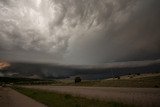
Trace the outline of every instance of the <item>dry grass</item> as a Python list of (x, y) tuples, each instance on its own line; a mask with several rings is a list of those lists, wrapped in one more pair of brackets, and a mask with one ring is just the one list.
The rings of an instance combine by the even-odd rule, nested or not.
[(109, 101), (113, 101), (127, 103), (133, 105), (141, 106), (146, 107), (159, 107), (160, 105), (159, 100), (160, 102), (160, 89), (158, 88), (126, 88), (102, 87), (91, 87), (73, 86), (26, 86), (24, 87), (37, 89), (44, 90), (54, 92), (58, 92), (62, 93), (71, 94), (75, 96), (80, 96), (84, 97), (91, 98), (99, 99)]
[(115, 102), (111, 101), (111, 102), (102, 101), (94, 99), (89, 99), (82, 97), (76, 97), (69, 94), (64, 94), (52, 92), (41, 90), (31, 89), (19, 87), (14, 87), (14, 89), (34, 99), (48, 106), (49, 107), (135, 107), (127, 104), (126, 104)]
[(108, 87), (137, 87), (135, 88), (145, 87), (156, 88), (160, 87), (160, 74), (152, 74), (154, 75), (149, 74), (147, 75), (135, 76), (132, 78), (127, 78), (126, 76), (120, 79), (115, 79), (111, 78), (113, 79), (100, 80), (86, 81), (82, 81), (81, 83), (77, 84), (74, 83), (74, 79), (73, 81), (61, 81), (56, 84), (53, 85), (71, 86), (93, 86)]

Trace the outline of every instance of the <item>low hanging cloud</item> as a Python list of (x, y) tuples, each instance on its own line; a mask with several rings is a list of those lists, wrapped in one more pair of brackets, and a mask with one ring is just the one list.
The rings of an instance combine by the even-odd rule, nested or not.
[(71, 64), (88, 64), (103, 63), (115, 61), (140, 60), (149, 59), (156, 59), (160, 58), (160, 19), (160, 1), (156, 0), (1, 0), (0, 3), (0, 58), (3, 59), (15, 61), (24, 61), (55, 62)]

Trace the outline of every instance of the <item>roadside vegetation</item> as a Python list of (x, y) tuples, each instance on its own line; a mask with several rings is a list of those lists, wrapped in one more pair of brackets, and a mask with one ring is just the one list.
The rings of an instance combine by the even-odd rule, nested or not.
[(81, 97), (77, 97), (67, 94), (63, 94), (55, 92), (44, 91), (42, 90), (33, 89), (18, 87), (14, 87), (12, 88), (19, 92), (36, 100), (39, 102), (40, 102), (48, 106), (49, 107), (134, 107), (134, 106), (121, 103), (111, 101), (111, 102), (102, 101), (94, 99), (89, 99)]

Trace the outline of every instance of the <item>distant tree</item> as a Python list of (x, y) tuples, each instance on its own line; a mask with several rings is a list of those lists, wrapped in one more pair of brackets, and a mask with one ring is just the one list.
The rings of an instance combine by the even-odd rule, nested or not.
[(81, 82), (81, 78), (79, 77), (75, 77), (75, 83), (77, 83)]
[(114, 78), (120, 79), (120, 76), (115, 76)]
[(118, 79), (120, 79), (120, 76), (117, 76)]
[(140, 75), (140, 73), (136, 73), (136, 75)]
[(156, 88), (159, 88), (159, 86), (157, 85), (153, 86)]
[(133, 78), (132, 74), (130, 77), (129, 75), (129, 78)]

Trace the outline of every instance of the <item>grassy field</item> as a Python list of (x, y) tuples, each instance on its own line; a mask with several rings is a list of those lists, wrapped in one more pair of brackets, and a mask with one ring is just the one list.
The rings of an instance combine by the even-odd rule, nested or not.
[(134, 106), (121, 103), (111, 101), (111, 102), (102, 101), (94, 99), (89, 99), (81, 97), (75, 97), (71, 95), (67, 94), (63, 94), (52, 92), (44, 91), (35, 89), (31, 89), (19, 87), (14, 87), (12, 88), (19, 92), (28, 96), (48, 106), (49, 107), (134, 107)]
[(102, 87), (100, 86), (105, 87), (134, 87), (138, 88), (143, 87), (144, 89), (144, 87), (148, 88), (146, 87), (155, 88), (159, 88), (160, 86), (160, 75), (155, 75), (157, 76), (150, 76), (137, 78), (119, 79), (115, 79), (103, 80), (87, 81), (83, 81), (82, 79), (82, 82), (77, 84), (74, 83), (74, 81), (70, 82), (61, 82), (58, 84), (55, 85), (71, 85), (86, 86), (98, 86)]

